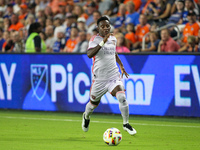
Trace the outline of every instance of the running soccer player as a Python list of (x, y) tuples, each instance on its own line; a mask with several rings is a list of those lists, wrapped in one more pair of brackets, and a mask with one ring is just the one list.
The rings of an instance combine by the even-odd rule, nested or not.
[(99, 32), (100, 33), (95, 36), (94, 36), (90, 39), (89, 46), (87, 52), (87, 54), (89, 58), (93, 58), (93, 63), (92, 72), (93, 76), (92, 79), (93, 79), (90, 91), (90, 100), (87, 104), (85, 110), (83, 114), (82, 123), (82, 127), (83, 131), (87, 132), (89, 128), (90, 118), (90, 116), (94, 110), (98, 105), (100, 102), (101, 98), (106, 92), (110, 92), (112, 96), (114, 96), (118, 99), (119, 103), (119, 106), (123, 120), (123, 129), (129, 133), (131, 135), (132, 135), (136, 134), (136, 130), (129, 124), (129, 106), (126, 100), (126, 98), (122, 81), (120, 80), (120, 76), (119, 69), (116, 63), (116, 62), (119, 64), (122, 75), (121, 76), (122, 78), (124, 73), (127, 78), (129, 77), (128, 73), (126, 72), (122, 63), (116, 52), (116, 44), (117, 42), (115, 37), (110, 33), (110, 29), (111, 29), (109, 20), (107, 17), (103, 16), (103, 17), (99, 18), (97, 22), (97, 28)]

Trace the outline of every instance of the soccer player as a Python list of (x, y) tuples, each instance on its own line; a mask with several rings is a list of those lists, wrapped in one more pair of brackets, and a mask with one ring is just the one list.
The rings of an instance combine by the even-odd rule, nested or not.
[(132, 135), (136, 134), (136, 130), (129, 124), (129, 107), (126, 98), (122, 81), (120, 80), (120, 76), (119, 69), (116, 64), (116, 62), (119, 64), (122, 75), (121, 76), (122, 78), (124, 73), (127, 78), (129, 77), (128, 73), (126, 72), (122, 63), (116, 52), (116, 43), (117, 43), (116, 39), (110, 31), (110, 29), (111, 29), (109, 20), (107, 17), (103, 16), (103, 17), (99, 18), (97, 22), (97, 28), (99, 32), (100, 33), (96, 35), (91, 38), (89, 42), (89, 46), (87, 52), (87, 54), (89, 58), (93, 58), (93, 65), (92, 70), (93, 76), (93, 80), (90, 91), (90, 100), (87, 104), (85, 110), (83, 114), (82, 127), (83, 131), (87, 132), (89, 128), (90, 118), (90, 116), (94, 110), (98, 105), (100, 102), (101, 97), (107, 92), (110, 92), (112, 96), (114, 96), (118, 99), (119, 103), (119, 106), (123, 120), (123, 129)]

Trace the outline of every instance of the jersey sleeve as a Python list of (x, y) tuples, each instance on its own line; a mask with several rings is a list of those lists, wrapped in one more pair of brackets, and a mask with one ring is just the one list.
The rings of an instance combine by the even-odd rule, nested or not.
[(96, 37), (97, 36), (93, 36), (90, 40), (88, 45), (88, 49), (96, 47), (99, 43)]
[(115, 48), (117, 45), (117, 40), (115, 36), (112, 36), (114, 42)]
[(115, 41), (115, 46), (117, 46), (117, 41), (116, 37), (114, 37)]

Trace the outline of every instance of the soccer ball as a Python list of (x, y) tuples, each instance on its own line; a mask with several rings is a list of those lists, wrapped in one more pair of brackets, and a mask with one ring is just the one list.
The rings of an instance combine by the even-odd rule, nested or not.
[(116, 128), (110, 128), (106, 130), (103, 135), (103, 139), (106, 144), (110, 146), (114, 146), (118, 145), (121, 141), (122, 139), (122, 135), (120, 131)]

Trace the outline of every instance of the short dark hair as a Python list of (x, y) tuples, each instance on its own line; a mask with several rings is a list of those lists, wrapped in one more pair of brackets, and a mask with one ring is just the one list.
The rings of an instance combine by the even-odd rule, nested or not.
[(34, 32), (36, 31), (34, 30), (37, 30), (40, 26), (41, 28), (41, 24), (39, 22), (35, 22), (31, 24), (29, 28), (28, 33), (29, 35)]
[(105, 16), (101, 17), (97, 20), (97, 26), (98, 26), (100, 22), (104, 20), (108, 20), (110, 24), (110, 22), (109, 19)]

